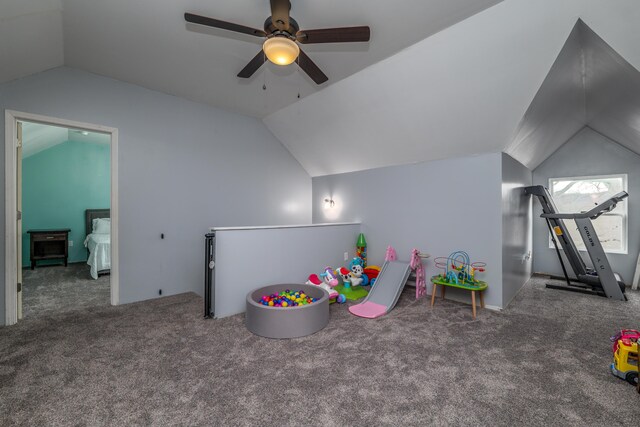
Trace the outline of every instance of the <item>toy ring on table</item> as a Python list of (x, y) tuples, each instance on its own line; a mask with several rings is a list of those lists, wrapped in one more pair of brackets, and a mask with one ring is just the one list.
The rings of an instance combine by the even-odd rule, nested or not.
[(480, 272), (484, 272), (486, 269), (486, 263), (484, 262), (474, 262), (469, 266), (474, 269)]
[(446, 270), (448, 265), (449, 259), (448, 257), (438, 257), (434, 259), (434, 265), (438, 268)]

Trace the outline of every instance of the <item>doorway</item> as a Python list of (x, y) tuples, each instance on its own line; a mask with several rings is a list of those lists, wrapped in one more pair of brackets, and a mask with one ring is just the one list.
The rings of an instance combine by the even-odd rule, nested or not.
[(23, 318), (105, 304), (118, 305), (119, 299), (118, 262), (117, 129), (12, 111), (6, 111), (5, 175), (6, 239), (5, 266), (6, 325), (13, 324)]

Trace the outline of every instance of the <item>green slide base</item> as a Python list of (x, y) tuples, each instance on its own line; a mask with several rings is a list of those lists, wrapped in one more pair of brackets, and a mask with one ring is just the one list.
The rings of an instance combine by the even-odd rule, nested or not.
[(352, 287), (345, 287), (341, 284), (333, 288), (339, 293), (345, 295), (347, 300), (355, 301), (363, 298), (368, 295), (368, 291), (360, 286)]

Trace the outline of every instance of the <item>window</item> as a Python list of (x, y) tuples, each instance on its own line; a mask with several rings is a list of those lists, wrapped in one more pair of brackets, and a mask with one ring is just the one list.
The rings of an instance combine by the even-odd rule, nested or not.
[[(570, 213), (587, 211), (621, 191), (627, 191), (627, 174), (616, 175), (564, 178), (550, 178), (549, 183), (549, 190), (560, 213)], [(615, 209), (602, 215), (592, 222), (605, 251), (611, 253), (627, 253), (627, 218), (628, 210), (626, 200), (617, 205)], [(565, 220), (565, 224), (578, 249), (582, 251), (587, 251), (574, 220)], [(548, 244), (553, 248), (551, 239)]]

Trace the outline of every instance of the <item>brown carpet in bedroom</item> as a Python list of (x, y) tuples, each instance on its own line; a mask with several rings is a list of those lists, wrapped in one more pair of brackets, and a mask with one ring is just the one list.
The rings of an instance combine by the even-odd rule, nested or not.
[(110, 275), (100, 276), (96, 281), (90, 277), (90, 267), (84, 263), (73, 263), (66, 267), (58, 265), (37, 267), (33, 270), (23, 269), (23, 314), (25, 319), (31, 319), (85, 308), (98, 307), (105, 307), (110, 305)]
[(243, 315), (208, 321), (201, 319), (202, 299), (191, 293), (117, 307), (88, 308), (45, 316), (0, 330), (0, 425), (156, 426), (294, 426), (463, 425), (468, 426), (637, 425), (640, 418), (640, 395), (629, 384), (612, 376), (608, 369), (612, 358), (608, 337), (621, 327), (640, 328), (640, 295), (634, 292), (629, 303), (544, 289), (542, 279), (533, 279), (502, 314), (482, 309), (474, 322), (469, 306), (445, 300), (431, 309), (426, 300), (415, 302), (406, 291), (395, 311), (377, 320), (358, 319), (348, 313), (345, 306), (332, 305), (330, 325), (318, 334), (295, 340), (268, 340), (251, 335), (243, 326)]

